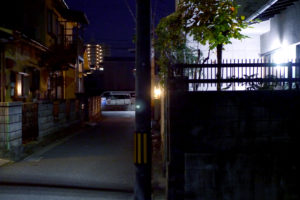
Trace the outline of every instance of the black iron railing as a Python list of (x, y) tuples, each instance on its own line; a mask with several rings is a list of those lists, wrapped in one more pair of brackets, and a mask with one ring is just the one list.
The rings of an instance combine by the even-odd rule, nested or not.
[[(278, 63), (250, 62), (241, 62), (237, 61), (232, 63), (214, 64), (215, 63), (207, 64), (177, 64), (172, 66), (169, 71), (169, 78), (174, 79), (180, 78), (188, 84), (189, 91), (199, 91), (216, 90), (217, 84), (221, 84), (222, 90), (252, 90), (267, 89), (282, 90), (298, 88), (300, 81), (300, 62), (291, 62), (276, 64)], [(221, 79), (216, 78), (219, 70), (221, 74)]]

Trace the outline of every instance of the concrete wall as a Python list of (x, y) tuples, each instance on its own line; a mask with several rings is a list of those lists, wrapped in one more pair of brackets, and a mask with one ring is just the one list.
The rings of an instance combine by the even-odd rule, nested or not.
[[(37, 106), (38, 118), (36, 119), (30, 118), (30, 120), (37, 120), (37, 123), (29, 123), (30, 129), (37, 129), (38, 135), (39, 140), (48, 135), (64, 129), (76, 123), (81, 121), (80, 115), (83, 114), (79, 107), (74, 100), (68, 100), (64, 102), (39, 102)], [(22, 133), (22, 102), (1, 102), (0, 105), (0, 157), (8, 157), (16, 160), (20, 157), (22, 153), (23, 147), (22, 143), (24, 139)], [(27, 126), (23, 126), (23, 128), (28, 128)], [(57, 111), (57, 115), (53, 114)], [(28, 114), (35, 114), (33, 113), (25, 113)], [(26, 108), (24, 111), (26, 112)]]
[[(68, 110), (66, 106), (66, 102), (54, 102), (56, 103), (48, 102), (40, 102), (38, 106), (38, 116), (39, 114), (38, 120), (39, 138), (41, 138), (45, 136), (60, 130), (69, 126), (77, 122), (79, 122), (78, 114), (75, 107), (75, 101), (70, 101), (69, 107)], [(57, 117), (54, 117), (53, 113), (55, 109), (59, 109), (58, 110), (58, 112)], [(67, 109), (69, 113), (67, 117)], [(54, 108), (54, 106), (57, 106), (57, 108)], [(58, 104), (56, 105), (53, 104)]]
[(290, 6), (279, 14), (274, 16), (271, 20), (271, 27), (269, 32), (262, 35), (261, 38), (261, 53), (263, 54), (288, 45), (294, 44), (300, 42), (300, 20), (299, 22), (300, 14), (300, 1), (295, 1), (294, 5)]
[(217, 92), (191, 93), (170, 91), (169, 102), (169, 139), (168, 143), (170, 148), (167, 171), (168, 177), (168, 199), (199, 199), (203, 200), (220, 199), (241, 200), (266, 199), (270, 200), (281, 199), (298, 199), (296, 172), (298, 167), (296, 148), (299, 144), (300, 114), (300, 93), (296, 91), (292, 92), (286, 91), (227, 92)]
[(22, 151), (22, 103), (20, 102), (1, 102), (0, 105), (0, 156), (3, 157), (11, 157), (15, 159), (19, 157)]
[(54, 124), (53, 109), (53, 103), (48, 102), (40, 102), (38, 106), (38, 124), (39, 134), (39, 138), (41, 138), (45, 136), (54, 132), (55, 130)]

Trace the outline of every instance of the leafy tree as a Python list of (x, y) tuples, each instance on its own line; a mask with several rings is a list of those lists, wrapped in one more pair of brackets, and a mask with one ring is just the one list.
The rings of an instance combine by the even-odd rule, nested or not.
[[(242, 39), (247, 37), (241, 34), (242, 29), (248, 26), (244, 16), (238, 17), (238, 4), (233, 0), (181, 0), (175, 13), (169, 16), (170, 20), (162, 19), (167, 23), (165, 31), (173, 30), (168, 27), (174, 28), (174, 32), (170, 33), (158, 34), (158, 37), (165, 37), (171, 40), (171, 36), (177, 39), (173, 34), (178, 34), (177, 38), (183, 34), (181, 33), (191, 35), (195, 41), (203, 45), (208, 44), (210, 50), (217, 49), (217, 60), (220, 65), (222, 61), (222, 55), (223, 45), (230, 44), (232, 39)], [(217, 79), (221, 80), (221, 68), (219, 65), (217, 72)], [(219, 81), (216, 89), (221, 90), (221, 85)], [(180, 38), (180, 42), (185, 41)], [(173, 40), (172, 43), (176, 43)]]
[[(238, 17), (238, 6), (234, 0), (182, 0), (179, 4), (177, 12), (181, 15), (186, 23), (184, 30), (192, 36), (197, 41), (204, 45), (208, 43), (210, 50), (217, 48), (217, 60), (220, 65), (222, 61), (222, 53), (223, 45), (231, 43), (231, 38), (238, 39), (242, 39), (247, 37), (240, 33), (242, 29), (247, 27), (248, 23), (244, 21), (245, 17), (244, 16)], [(221, 68), (219, 65), (217, 72), (217, 79), (220, 80), (221, 78)], [(221, 85), (219, 81), (217, 88), (219, 90), (221, 90)]]
[(167, 77), (168, 71), (168, 67), (173, 64), (184, 63), (195, 63), (199, 61), (200, 55), (196, 56), (194, 52), (195, 50), (191, 48), (186, 45), (186, 35), (183, 29), (184, 22), (182, 17), (180, 13), (175, 12), (170, 15), (160, 20), (160, 21), (156, 28), (155, 32), (157, 36), (154, 43), (155, 49), (157, 56), (157, 63), (160, 68), (160, 76), (162, 84), (164, 84)]

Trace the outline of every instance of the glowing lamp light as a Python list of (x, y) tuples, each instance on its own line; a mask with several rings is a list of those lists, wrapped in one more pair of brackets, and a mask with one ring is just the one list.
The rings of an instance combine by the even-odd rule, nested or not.
[(162, 94), (162, 91), (160, 87), (156, 87), (155, 85), (154, 90), (154, 99), (160, 99)]
[[(290, 46), (284, 45), (286, 46), (283, 46), (275, 52), (272, 56), (272, 58), (274, 62), (275, 63), (279, 65), (279, 64), (286, 63), (292, 61), (296, 58), (296, 49), (295, 45), (288, 45)], [(276, 66), (276, 69), (279, 73), (284, 72), (285, 68), (285, 67), (280, 66)]]
[(18, 96), (22, 96), (22, 86), (21, 82), (18, 81), (17, 86), (17, 94)]

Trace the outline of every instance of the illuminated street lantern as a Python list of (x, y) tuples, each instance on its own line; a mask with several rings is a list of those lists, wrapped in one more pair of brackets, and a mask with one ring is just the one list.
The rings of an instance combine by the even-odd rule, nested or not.
[(162, 94), (162, 88), (161, 90), (160, 86), (155, 86), (154, 89), (154, 99), (160, 99)]

